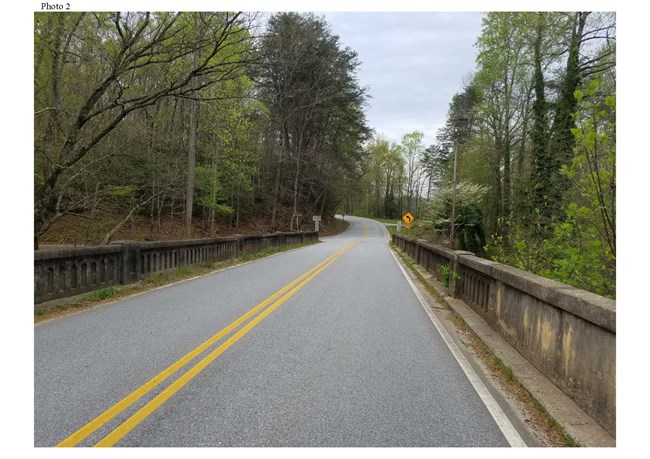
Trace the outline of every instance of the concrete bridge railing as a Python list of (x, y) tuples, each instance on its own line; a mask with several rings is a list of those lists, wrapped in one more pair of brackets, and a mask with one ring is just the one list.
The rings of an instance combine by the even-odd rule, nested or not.
[(151, 242), (120, 241), (106, 245), (47, 251), (34, 251), (34, 306), (47, 301), (64, 298), (112, 286), (130, 284), (157, 273), (206, 262), (215, 262), (238, 257), (244, 254), (258, 252), (266, 249), (303, 242), (318, 240), (318, 232), (280, 232), (269, 234), (225, 237), (204, 239)]
[(477, 257), (468, 252), (456, 251), (399, 235), (393, 233), (392, 240), (395, 245), (410, 256), (436, 278), (442, 281), (441, 266), (447, 266), (460, 276), (460, 280), (450, 279), (450, 294), (462, 300), (475, 311), (522, 355), (614, 437), (616, 429), (616, 301), (499, 263)]

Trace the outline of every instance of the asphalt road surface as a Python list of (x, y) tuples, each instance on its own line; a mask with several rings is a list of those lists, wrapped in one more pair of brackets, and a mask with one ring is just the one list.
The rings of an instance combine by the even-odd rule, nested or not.
[(352, 224), (347, 232), (316, 244), (162, 288), (35, 326), (35, 446), (412, 446), (524, 446), (507, 419), (497, 413), (457, 360), (411, 287), (387, 245), (387, 232), (381, 224), (365, 219), (346, 217)]

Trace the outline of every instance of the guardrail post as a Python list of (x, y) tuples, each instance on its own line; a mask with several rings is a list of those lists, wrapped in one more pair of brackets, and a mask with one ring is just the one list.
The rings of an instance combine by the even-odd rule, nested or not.
[(118, 244), (122, 246), (122, 251), (120, 263), (120, 284), (125, 285), (131, 283), (139, 282), (141, 278), (141, 247), (139, 242), (133, 241), (115, 241), (114, 244)]

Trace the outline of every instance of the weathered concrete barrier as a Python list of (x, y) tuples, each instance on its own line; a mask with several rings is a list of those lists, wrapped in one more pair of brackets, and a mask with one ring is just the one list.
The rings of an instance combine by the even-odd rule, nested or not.
[(588, 414), (614, 437), (616, 430), (616, 301), (508, 266), (477, 257), (468, 252), (454, 251), (393, 233), (393, 244), (408, 254), (436, 278), (441, 281), (441, 266), (447, 266), (460, 276), (460, 280), (450, 279), (450, 289), (452, 296), (460, 298), (475, 311), (533, 365), (569, 396)]
[(119, 241), (106, 245), (47, 251), (34, 251), (34, 301), (35, 305), (48, 301), (72, 296), (116, 285), (124, 285), (137, 282), (143, 278), (156, 273), (205, 262), (215, 262), (238, 257), (244, 254), (257, 252), (270, 248), (292, 244), (318, 240), (318, 232), (277, 232), (279, 233), (189, 240), (149, 242)]

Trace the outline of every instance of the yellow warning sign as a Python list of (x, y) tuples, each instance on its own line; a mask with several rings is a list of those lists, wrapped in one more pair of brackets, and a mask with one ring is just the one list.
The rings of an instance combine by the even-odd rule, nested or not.
[(405, 228), (408, 229), (410, 228), (410, 224), (413, 220), (414, 222), (414, 217), (408, 211), (402, 218), (405, 222), (406, 223)]

